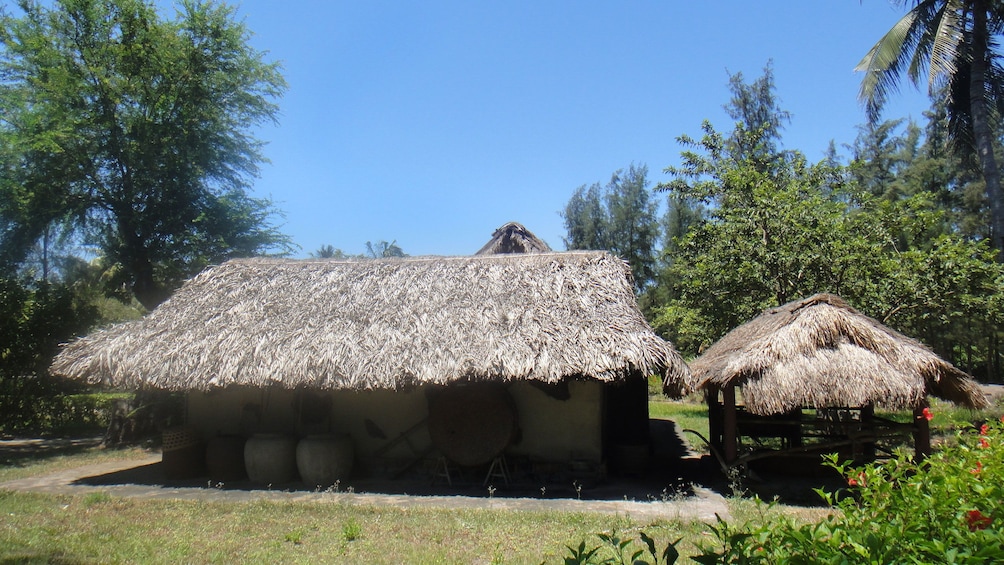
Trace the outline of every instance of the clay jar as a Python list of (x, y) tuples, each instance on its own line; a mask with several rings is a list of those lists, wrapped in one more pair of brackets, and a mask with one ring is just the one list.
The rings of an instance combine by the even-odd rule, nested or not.
[(274, 485), (292, 482), (296, 477), (297, 473), (296, 460), (296, 439), (292, 436), (285, 434), (269, 434), (263, 433), (254, 435), (245, 443), (244, 456), (245, 465), (249, 480), (256, 483)]
[(311, 435), (301, 439), (296, 448), (296, 464), (303, 482), (309, 487), (326, 488), (348, 479), (352, 471), (354, 460), (354, 448), (351, 438), (345, 435), (322, 434), (324, 435)]

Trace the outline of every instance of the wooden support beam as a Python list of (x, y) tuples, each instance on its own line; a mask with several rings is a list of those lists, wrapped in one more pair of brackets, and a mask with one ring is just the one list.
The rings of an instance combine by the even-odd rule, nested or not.
[(722, 391), (724, 404), (723, 409), (723, 433), (724, 437), (723, 454), (726, 463), (730, 465), (736, 461), (738, 456), (738, 431), (735, 386), (730, 386), (725, 387)]

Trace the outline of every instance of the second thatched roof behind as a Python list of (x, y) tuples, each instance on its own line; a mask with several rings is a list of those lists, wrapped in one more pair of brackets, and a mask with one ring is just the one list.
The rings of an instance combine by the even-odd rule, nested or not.
[(894, 409), (917, 407), (929, 394), (972, 408), (984, 407), (987, 401), (978, 384), (967, 375), (917, 342), (858, 312), (837, 296), (821, 294), (772, 309), (727, 334), (690, 365), (698, 387), (717, 388), (734, 385), (741, 387), (745, 404), (752, 413), (763, 415), (782, 413), (800, 407), (852, 407), (872, 404)]
[(520, 223), (510, 222), (493, 231), (492, 237), (475, 255), (507, 254), (520, 253), (547, 253), (552, 251), (548, 245)]
[(234, 384), (300, 386), (328, 389), (395, 389), (418, 384), (443, 384), (460, 380), (533, 380), (551, 383), (570, 377), (614, 382), (633, 372), (662, 373), (669, 389), (684, 389), (690, 372), (672, 345), (656, 336), (637, 309), (626, 263), (602, 251), (546, 254), (390, 259), (356, 261), (256, 259), (230, 261), (202, 272), (143, 320), (121, 324), (71, 343), (60, 353), (51, 368), (52, 373), (120, 386), (151, 386), (172, 390), (206, 389)]

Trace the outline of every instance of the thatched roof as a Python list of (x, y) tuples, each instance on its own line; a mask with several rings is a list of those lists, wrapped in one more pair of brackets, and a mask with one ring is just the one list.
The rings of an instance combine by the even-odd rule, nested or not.
[(520, 253), (547, 253), (552, 251), (550, 247), (522, 225), (516, 222), (509, 222), (494, 231), (491, 240), (482, 247), (475, 255), (505, 254)]
[(635, 371), (662, 374), (672, 391), (689, 379), (689, 370), (672, 345), (656, 336), (637, 309), (626, 263), (604, 252), (360, 260), (301, 260), (259, 259), (233, 260), (208, 269), (181, 287), (175, 295), (142, 320), (120, 324), (75, 341), (64, 348), (51, 366), (52, 373), (125, 387), (145, 385), (172, 390), (207, 389), (235, 384), (256, 386), (315, 387), (325, 389), (399, 389), (410, 385), (468, 380), (533, 380), (552, 384), (571, 377), (614, 382)]
[(973, 408), (984, 407), (987, 402), (978, 384), (967, 375), (933, 353), (918, 341), (905, 336), (858, 312), (836, 295), (820, 294), (765, 311), (751, 321), (731, 331), (690, 364), (698, 387), (717, 388), (738, 384), (748, 410), (759, 415), (779, 414), (800, 407), (857, 407), (871, 404), (898, 409), (918, 406), (929, 394)]

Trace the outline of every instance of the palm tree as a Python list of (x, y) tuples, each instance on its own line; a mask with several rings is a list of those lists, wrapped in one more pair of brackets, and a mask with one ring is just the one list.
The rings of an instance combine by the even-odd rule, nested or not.
[(870, 122), (876, 122), (889, 95), (895, 91), (904, 74), (917, 88), (926, 79), (930, 96), (944, 95), (952, 134), (958, 148), (975, 153), (982, 171), (991, 212), (991, 239), (999, 254), (1004, 250), (1004, 197), (1002, 193), (1000, 173), (993, 150), (997, 119), (1004, 109), (1004, 69), (1001, 65), (995, 39), (1004, 29), (1004, 9), (999, 2), (991, 0), (899, 0), (899, 5), (915, 4), (872, 48), (855, 69), (864, 72), (859, 97), (865, 104)]

